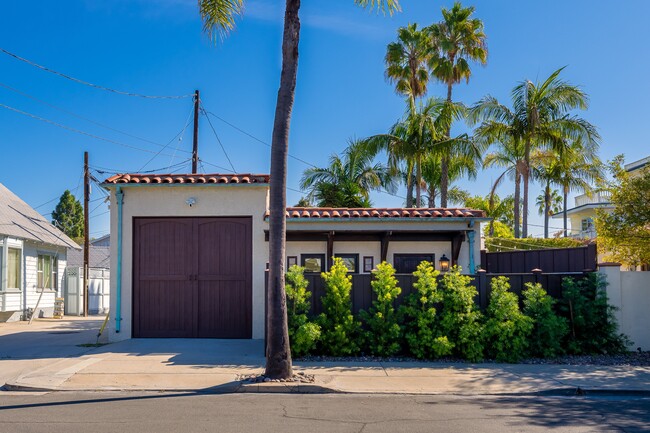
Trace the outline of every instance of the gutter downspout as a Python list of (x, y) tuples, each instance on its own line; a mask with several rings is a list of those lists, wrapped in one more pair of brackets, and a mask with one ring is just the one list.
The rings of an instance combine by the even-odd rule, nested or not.
[(116, 293), (116, 299), (115, 332), (119, 333), (121, 329), (122, 311), (121, 307), (122, 283), (122, 236), (123, 226), (122, 222), (123, 218), (123, 201), (124, 193), (119, 185), (116, 188), (116, 198), (118, 215), (117, 228), (117, 260)]
[(469, 250), (469, 268), (471, 268), (467, 271), (471, 274), (474, 274), (476, 270), (474, 252), (475, 231), (473, 230), (474, 224), (473, 220), (469, 222), (469, 226), (472, 230), (468, 232)]

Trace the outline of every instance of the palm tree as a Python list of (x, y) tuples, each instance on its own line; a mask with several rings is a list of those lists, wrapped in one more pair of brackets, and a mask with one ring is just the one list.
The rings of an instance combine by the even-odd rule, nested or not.
[(480, 209), (485, 211), (487, 217), (492, 218), (489, 225), (488, 234), (490, 237), (494, 237), (494, 220), (498, 221), (510, 227), (514, 224), (513, 205), (514, 200), (513, 196), (508, 196), (502, 199), (497, 194), (491, 193), (484, 197), (478, 196), (468, 197), (464, 202), (465, 207), (473, 209)]
[[(436, 207), (436, 199), (439, 194), (439, 188), (441, 181), (441, 156), (433, 153), (427, 156), (423, 162), (422, 171), (423, 187), (426, 187), (428, 196), (428, 207), (432, 208)], [(480, 161), (475, 155), (467, 154), (456, 154), (449, 160), (449, 181), (450, 185), (456, 180), (465, 177), (472, 179), (476, 178)], [(463, 203), (467, 192), (454, 186), (450, 186), (448, 192), (448, 198), (449, 202), (458, 203)]]
[(562, 197), (556, 189), (551, 189), (550, 185), (546, 185), (542, 193), (539, 194), (536, 199), (536, 204), (538, 208), (538, 215), (545, 215), (544, 230), (544, 237), (548, 239), (548, 219), (554, 214), (559, 213), (562, 209)]
[(495, 166), (505, 168), (501, 175), (497, 178), (493, 185), (491, 194), (493, 194), (506, 177), (513, 179), (515, 186), (513, 199), (514, 213), (514, 238), (520, 238), (521, 181), (525, 157), (524, 148), (517, 117), (509, 108), (501, 104), (494, 97), (487, 95), (469, 110), (469, 119), (471, 123), (482, 122), (474, 131), (474, 140), (486, 147), (495, 144), (499, 145), (496, 150), (486, 155), (483, 162), (483, 167), (486, 168)]
[(602, 181), (604, 177), (604, 168), (602, 163), (596, 153), (597, 147), (592, 143), (585, 144), (582, 140), (576, 140), (562, 150), (556, 157), (556, 177), (555, 184), (561, 188), (563, 205), (563, 232), (565, 237), (568, 237), (567, 221), (568, 194), (572, 191), (592, 192), (592, 186)]
[(569, 115), (568, 112), (575, 109), (586, 109), (588, 105), (588, 97), (581, 89), (560, 79), (559, 75), (564, 68), (560, 68), (549, 76), (546, 80), (540, 83), (536, 83), (526, 80), (515, 87), (512, 92), (513, 105), (524, 144), (524, 163), (522, 175), (523, 181), (523, 237), (527, 237), (528, 227), (528, 201), (529, 185), (531, 177), (531, 151), (535, 148), (550, 148), (558, 151), (564, 147), (566, 142), (579, 140), (592, 146), (596, 146), (600, 138), (593, 125), (581, 118)]
[[(460, 2), (455, 2), (451, 9), (442, 8), (443, 21), (426, 28), (432, 40), (434, 52), (430, 62), (430, 67), (432, 75), (447, 86), (447, 102), (451, 104), (453, 86), (464, 80), (468, 83), (471, 75), (470, 62), (476, 62), (486, 65), (488, 54), (483, 22), (475, 18), (471, 18), (476, 8), (472, 7), (463, 7)], [(441, 207), (447, 206), (449, 156), (443, 155), (441, 162), (442, 173), (441, 180)], [(451, 137), (449, 128), (446, 136)]]
[[(282, 68), (276, 106), (271, 148), (271, 175), (269, 209), (269, 262), (268, 293), (266, 305), (267, 315), (267, 338), (265, 375), (272, 378), (288, 378), (293, 376), (287, 322), (284, 269), (286, 234), (286, 223), (285, 219), (287, 158), (291, 114), (294, 100), (297, 72), (300, 29), (299, 9), (301, 4), (301, 0), (286, 0), (282, 47)], [(235, 19), (242, 14), (244, 0), (198, 0), (199, 10), (205, 30), (214, 40), (218, 36), (224, 36), (234, 28)], [(400, 9), (398, 0), (353, 0), (358, 6), (375, 8), (391, 14)]]
[[(388, 134), (379, 134), (364, 140), (366, 149), (374, 155), (383, 150), (389, 154), (389, 166), (395, 172), (400, 163), (405, 163), (407, 174), (415, 170), (415, 185), (416, 207), (421, 207), (422, 168), (424, 160), (432, 153), (442, 154), (457, 153), (479, 154), (465, 134), (450, 140), (446, 134), (453, 121), (462, 117), (465, 110), (462, 105), (447, 102), (437, 98), (430, 98), (425, 103), (413, 106), (409, 103), (408, 109), (403, 119), (392, 127)], [(410, 176), (407, 175), (407, 190)]]
[(431, 56), (431, 49), (430, 38), (426, 32), (417, 28), (417, 24), (415, 23), (398, 29), (398, 41), (388, 44), (385, 59), (386, 68), (385, 75), (388, 81), (395, 85), (396, 93), (410, 97), (414, 106), (416, 99), (426, 94), (429, 77), (428, 62)]
[(317, 201), (317, 206), (326, 207), (370, 207), (370, 191), (383, 188), (390, 192), (395, 191), (395, 179), (388, 167), (378, 163), (372, 164), (374, 155), (368, 153), (360, 141), (352, 141), (343, 153), (342, 157), (338, 155), (331, 155), (329, 166), (325, 168), (310, 168), (305, 170), (301, 182), (301, 189), (309, 191), (308, 199)]
[(541, 194), (537, 197), (536, 203), (538, 207), (539, 214), (544, 216), (544, 238), (549, 238), (549, 219), (552, 214), (558, 212), (561, 208), (562, 198), (556, 190), (552, 189), (552, 185), (559, 181), (559, 166), (558, 161), (554, 154), (549, 152), (536, 152), (535, 155), (536, 162), (533, 166), (534, 177), (542, 182), (543, 190)]

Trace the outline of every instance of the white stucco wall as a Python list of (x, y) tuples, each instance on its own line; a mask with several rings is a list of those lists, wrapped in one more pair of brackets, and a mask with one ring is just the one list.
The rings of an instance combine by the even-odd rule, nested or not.
[[(121, 185), (124, 193), (123, 210), (122, 264), (121, 331), (117, 334), (115, 324), (118, 266), (117, 235), (118, 229), (115, 187), (111, 187), (110, 207), (111, 211), (111, 298), (109, 328), (109, 340), (114, 341), (132, 338), (132, 286), (133, 217), (187, 217), (252, 216), (252, 338), (257, 339), (264, 339), (264, 273), (268, 255), (268, 247), (264, 237), (264, 230), (267, 225), (263, 220), (268, 200), (268, 186), (242, 184), (238, 185), (226, 184), (195, 185), (189, 184), (174, 184), (165, 186), (149, 185)], [(185, 203), (189, 197), (195, 198), (196, 202), (191, 208)]]
[(619, 266), (601, 266), (600, 272), (605, 274), (608, 283), (607, 292), (609, 303), (617, 308), (615, 315), (619, 325), (619, 330), (630, 338), (634, 344), (629, 349), (634, 350), (638, 347), (645, 351), (650, 350), (650, 316), (648, 312), (650, 308), (650, 272), (621, 271)]

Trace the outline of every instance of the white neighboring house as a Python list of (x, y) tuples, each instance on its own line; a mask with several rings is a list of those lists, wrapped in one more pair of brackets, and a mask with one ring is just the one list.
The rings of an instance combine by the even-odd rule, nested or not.
[[(600, 192), (591, 194), (583, 194), (575, 197), (575, 206), (565, 211), (570, 222), (569, 227), (570, 236), (575, 238), (584, 239), (595, 239), (597, 236), (594, 223), (597, 209), (613, 210), (609, 193), (605, 192)], [(625, 171), (634, 176), (650, 165), (650, 156), (639, 160), (629, 163), (624, 166)], [(553, 215), (552, 218), (562, 220), (563, 218), (563, 211)]]
[(0, 183), (0, 322), (27, 319), (32, 312), (37, 317), (52, 317), (55, 298), (62, 296), (62, 284), (68, 248), (81, 249), (78, 245), (12, 192)]

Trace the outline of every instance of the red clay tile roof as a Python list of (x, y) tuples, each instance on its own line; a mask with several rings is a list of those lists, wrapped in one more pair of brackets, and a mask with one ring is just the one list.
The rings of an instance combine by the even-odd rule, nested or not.
[(286, 217), (294, 219), (319, 218), (334, 218), (338, 219), (355, 218), (427, 218), (431, 219), (436, 218), (454, 217), (461, 218), (486, 218), (485, 211), (462, 208), (321, 208), (287, 207)]
[(105, 180), (105, 184), (269, 184), (269, 175), (263, 174), (117, 174)]

